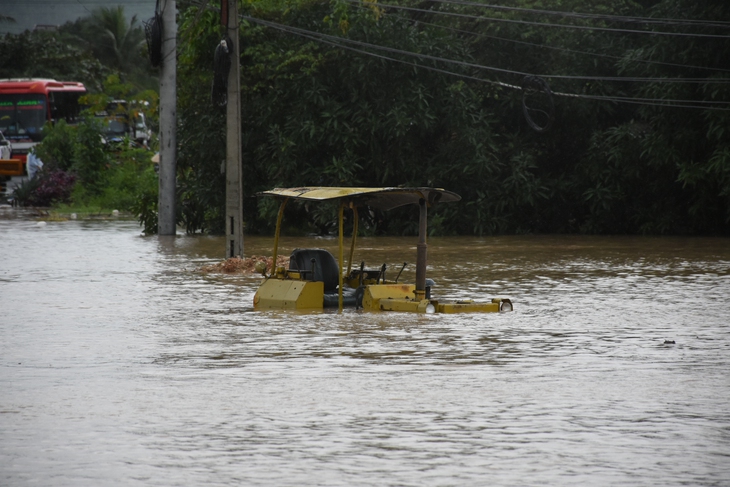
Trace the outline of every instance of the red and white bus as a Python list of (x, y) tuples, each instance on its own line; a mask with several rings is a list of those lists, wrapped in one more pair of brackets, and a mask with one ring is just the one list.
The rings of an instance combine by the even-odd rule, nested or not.
[(25, 162), (29, 149), (42, 139), (42, 129), (45, 123), (65, 120), (70, 124), (76, 123), (83, 108), (79, 104), (79, 98), (87, 92), (85, 86), (78, 82), (64, 82), (48, 79), (0, 79), (0, 130), (12, 145), (12, 157)]

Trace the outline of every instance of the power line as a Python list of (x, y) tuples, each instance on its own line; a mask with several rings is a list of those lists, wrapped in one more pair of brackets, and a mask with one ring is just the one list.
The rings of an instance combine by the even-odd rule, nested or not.
[(82, 6), (87, 12), (91, 13), (91, 11), (87, 8), (85, 4), (81, 3), (81, 1), (80, 0), (76, 0), (76, 2)]
[(429, 0), (438, 3), (453, 4), (478, 7), (488, 9), (503, 11), (557, 16), (567, 18), (602, 20), (614, 22), (635, 23), (643, 24), (689, 26), (730, 28), (730, 22), (722, 21), (697, 20), (691, 19), (675, 19), (644, 17), (625, 16), (602, 14), (595, 14), (548, 10), (536, 9), (486, 4), (479, 2), (464, 0)]
[(707, 78), (664, 78), (630, 77), (583, 76), (538, 74), (487, 66), (455, 60), (383, 46), (307, 30), (263, 20), (252, 17), (243, 16), (243, 18), (263, 25), (276, 26), (282, 30), (287, 30), (293, 33), (303, 33), (342, 42), (398, 54), (411, 56), (434, 61), (453, 64), (505, 74), (520, 76), (534, 76), (543, 78), (567, 80), (598, 81), (631, 82), (670, 83), (699, 83), (722, 84), (730, 83), (730, 78), (711, 79)]
[[(529, 73), (507, 70), (458, 61), (381, 46), (284, 25), (249, 16), (241, 15), (242, 19), (313, 40), (325, 44), (382, 59), (476, 81), (488, 83), (507, 88), (522, 90), (521, 86), (476, 77), (406, 61), (374, 53), (342, 44), (343, 41), (369, 48), (379, 49), (398, 54), (482, 69), (523, 76), (537, 76)], [(721, 101), (716, 102), (700, 100), (681, 100), (608, 96), (553, 92), (557, 96), (657, 106), (693, 108), (725, 111), (729, 109), (710, 105), (726, 105), (730, 103)], [(728, 83), (729, 79), (720, 79), (642, 78), (601, 77), (560, 76), (549, 75), (536, 75), (544, 78), (561, 79), (573, 79), (588, 80), (674, 83), (679, 82), (708, 83)]]
[(486, 20), (496, 22), (556, 28), (611, 32), (625, 34), (629, 33), (668, 36), (708, 38), (730, 39), (730, 35), (705, 34), (685, 33), (679, 33), (663, 31), (654, 31), (588, 26), (583, 26), (568, 24), (559, 24), (536, 22), (529, 21), (480, 16), (435, 10), (428, 10), (410, 7), (379, 3), (375, 4), (360, 0), (343, 0), (352, 3), (366, 5), (376, 5), (381, 8), (385, 8), (431, 14), (436, 14), (482, 21)]
[[(342, 41), (349, 42), (353, 44), (426, 59), (445, 62), (515, 74), (534, 76), (527, 73), (492, 68), (421, 54), (366, 43), (338, 37), (263, 20), (254, 17), (242, 15), (242, 19), (261, 25), (310, 39), (315, 41), (382, 59), (401, 63), (424, 69), (482, 82), (488, 83), (511, 89), (523, 90), (520, 86), (492, 80), (488, 80), (402, 60), (343, 45)], [(703, 104), (728, 105), (730, 102), (712, 102), (692, 100), (684, 100), (619, 97), (553, 92), (554, 95), (568, 97), (656, 106), (691, 108), (710, 110), (730, 111), (730, 108), (725, 108), (714, 106), (702, 106)]]
[[(539, 48), (595, 57), (600, 57), (617, 60), (623, 60), (624, 58), (620, 56), (610, 55), (557, 47), (523, 41), (465, 30), (419, 20), (417, 23), (450, 31), (488, 39), (507, 42)], [(730, 69), (717, 68), (665, 62), (640, 59), (631, 59), (630, 62), (675, 67), (722, 72), (730, 72)], [(397, 17), (397, 19), (407, 22), (414, 22), (413, 20), (402, 17)], [(368, 7), (360, 6), (356, 8), (369, 10)]]

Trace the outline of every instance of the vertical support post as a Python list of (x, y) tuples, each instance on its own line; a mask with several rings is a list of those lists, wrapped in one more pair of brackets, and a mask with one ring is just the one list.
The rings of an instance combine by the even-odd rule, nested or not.
[(227, 87), (227, 120), (226, 173), (226, 205), (227, 257), (244, 256), (243, 238), (242, 181), (241, 132), (240, 72), (239, 26), (238, 5), (238, 0), (221, 0), (227, 4), (227, 35), (232, 40), (231, 57), (231, 67), (229, 73)]
[(161, 49), (162, 59), (160, 74), (160, 152), (159, 175), (158, 218), (158, 235), (175, 235), (176, 231), (176, 104), (176, 38), (177, 34), (176, 17), (176, 0), (162, 0), (162, 32), (163, 36)]
[(427, 245), (426, 241), (427, 227), (427, 201), (423, 198), (419, 200), (419, 232), (417, 248), (416, 277), (416, 291), (415, 289), (416, 300), (421, 300), (425, 298), (425, 291), (427, 259)]
[(276, 225), (272, 258), (272, 264), (270, 276), (274, 275), (276, 271), (276, 264), (278, 256), (278, 250), (279, 240), (281, 229), (281, 225), (284, 213), (284, 210), (288, 201), (288, 198), (283, 200), (280, 206), (277, 217)]
[(350, 252), (348, 261), (348, 265), (346, 275), (350, 275), (352, 266), (358, 231), (358, 225), (359, 219), (357, 206), (351, 205), (352, 210), (353, 214), (353, 232), (352, 236)]
[(343, 309), (343, 279), (344, 257), (344, 251), (343, 247), (344, 243), (344, 203), (341, 202), (339, 206), (338, 220), (339, 234), (339, 267), (338, 271), (339, 276), (338, 301), (338, 309), (341, 313)]

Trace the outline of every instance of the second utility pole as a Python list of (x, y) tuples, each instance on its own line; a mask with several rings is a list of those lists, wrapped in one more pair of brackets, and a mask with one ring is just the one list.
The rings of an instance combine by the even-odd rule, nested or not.
[(228, 76), (227, 91), (227, 145), (226, 168), (226, 234), (227, 258), (239, 256), (243, 258), (244, 247), (243, 243), (242, 176), (241, 135), (240, 67), (238, 0), (221, 0), (227, 3), (227, 19), (225, 19), (227, 36), (232, 42), (230, 56), (231, 64)]
[(160, 99), (159, 103), (160, 135), (159, 187), (158, 208), (158, 235), (176, 235), (176, 146), (176, 42), (177, 31), (176, 18), (176, 0), (164, 0), (162, 8), (162, 60), (160, 74)]

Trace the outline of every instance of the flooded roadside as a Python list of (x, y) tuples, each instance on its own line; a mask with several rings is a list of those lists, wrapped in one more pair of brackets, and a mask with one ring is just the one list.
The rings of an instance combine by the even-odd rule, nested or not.
[[(0, 216), (0, 240), (8, 251), (0, 267), (0, 479), (1, 485), (484, 485), (725, 485), (730, 477), (730, 414), (726, 405), (730, 390), (730, 242), (726, 239), (549, 236), (429, 239), (430, 276), (438, 283), (433, 292), (444, 297), (504, 296), (513, 299), (515, 312), (489, 315), (421, 316), (397, 314), (252, 312), (252, 297), (261, 278), (255, 275), (204, 274), (198, 268), (222, 260), (224, 240), (216, 237), (143, 238), (135, 221), (38, 222)], [(358, 259), (395, 269), (414, 256), (415, 238), (360, 238)], [(335, 239), (296, 239), (282, 241), (284, 252), (304, 246), (335, 249)], [(247, 237), (246, 254), (270, 255), (271, 238)], [(413, 267), (405, 268), (403, 279), (412, 280)]]

